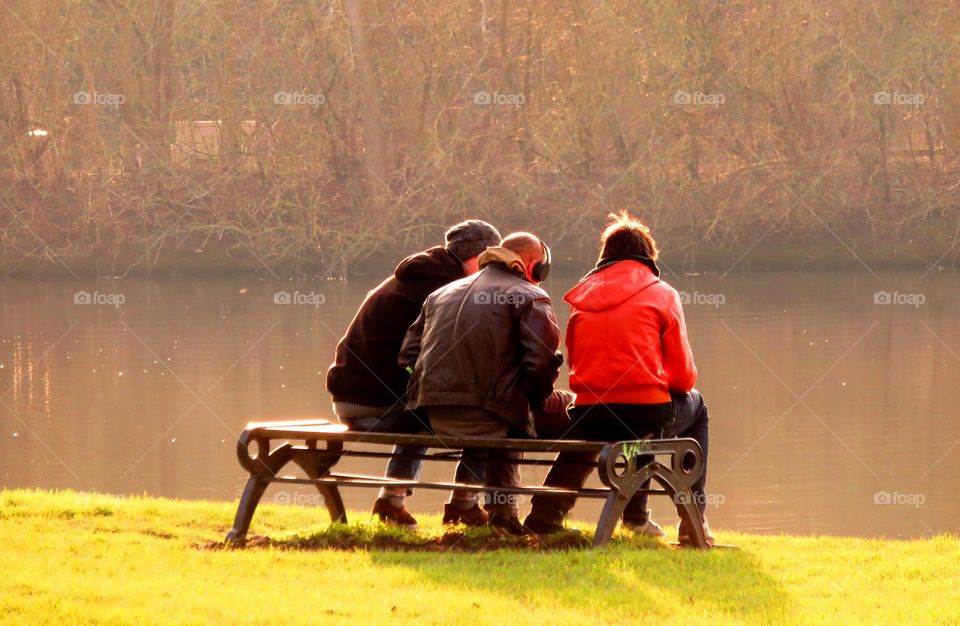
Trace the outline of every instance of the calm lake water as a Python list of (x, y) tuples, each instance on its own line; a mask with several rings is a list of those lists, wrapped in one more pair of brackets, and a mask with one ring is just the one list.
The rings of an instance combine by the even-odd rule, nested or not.
[[(960, 475), (960, 282), (955, 272), (901, 272), (880, 274), (852, 270), (832, 273), (790, 271), (729, 275), (665, 277), (688, 295), (687, 319), (701, 378), (698, 386), (712, 411), (708, 515), (714, 527), (749, 531), (911, 537), (958, 530)], [(294, 282), (246, 278), (103, 281), (0, 281), (0, 486), (74, 489), (195, 499), (235, 500), (246, 479), (235, 458), (235, 438), (247, 420), (332, 415), (323, 379), (338, 339), (373, 280)], [(546, 283), (565, 326), (567, 311), (559, 298), (579, 277), (559, 274)], [(412, 511), (437, 511), (445, 495), (421, 490), (409, 502)], [(345, 495), (349, 508), (366, 509), (373, 498), (372, 490), (348, 490)], [(596, 519), (599, 503), (583, 500), (574, 513), (580, 519)], [(657, 520), (675, 523), (669, 503), (652, 501)], [(382, 472), (380, 461), (361, 460), (347, 466), (370, 473)], [(300, 303), (275, 304), (277, 291), (298, 292)], [(448, 480), (449, 464), (424, 475)], [(541, 473), (525, 468), (526, 482), (539, 482)], [(307, 502), (312, 491), (306, 488), (290, 499)], [(278, 501), (275, 486), (264, 501)]]

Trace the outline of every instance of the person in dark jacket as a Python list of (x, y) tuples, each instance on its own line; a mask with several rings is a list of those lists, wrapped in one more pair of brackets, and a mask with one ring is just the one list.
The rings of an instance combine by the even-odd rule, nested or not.
[[(528, 233), (515, 233), (505, 238), (500, 247), (487, 249), (479, 258), (480, 271), (437, 290), (427, 298), (420, 315), (408, 331), (398, 363), (412, 372), (407, 393), (407, 408), (426, 415), (436, 435), (486, 437), (537, 436), (539, 424), (549, 424), (550, 430), (558, 430), (554, 420), (566, 420), (564, 408), (573, 395), (553, 389), (563, 357), (559, 354), (560, 332), (549, 296), (538, 285), (549, 269), (548, 248), (536, 237)], [(519, 474), (515, 456), (509, 453), (464, 449), (461, 468), (457, 473), (457, 482), (469, 484), (477, 460), (485, 458), (485, 483), (493, 489), (493, 501), (486, 504), (490, 524), (516, 534), (522, 531), (515, 499), (499, 497), (494, 488), (519, 486)], [(458, 511), (476, 507), (477, 491), (457, 490), (445, 508), (444, 521)]]
[[(600, 257), (596, 268), (582, 279), (563, 299), (572, 306), (566, 339), (571, 388), (577, 396), (569, 411), (572, 421), (569, 438), (605, 441), (638, 439), (651, 435), (695, 438), (702, 448), (705, 467), (708, 449), (708, 412), (701, 396), (694, 388), (698, 375), (689, 343), (680, 299), (676, 290), (659, 278), (658, 249), (646, 226), (625, 214), (611, 216), (613, 220), (603, 234)], [(524, 525), (531, 531), (540, 534), (563, 530), (562, 519), (575, 503), (574, 497), (537, 495), (532, 500), (532, 510)], [(545, 481), (547, 486), (579, 489), (591, 470), (589, 463), (597, 458), (593, 453), (561, 453)], [(623, 525), (638, 533), (658, 537), (665, 534), (648, 516), (646, 495), (637, 495), (629, 502), (623, 514)], [(705, 505), (706, 469), (692, 490), (702, 515)], [(679, 534), (681, 543), (689, 540), (689, 531), (681, 526)], [(703, 527), (709, 543), (714, 541), (705, 519)]]
[[(437, 246), (409, 257), (400, 262), (393, 275), (369, 292), (336, 349), (335, 361), (327, 371), (326, 386), (332, 396), (334, 413), (353, 430), (404, 433), (417, 433), (425, 430), (425, 422), (406, 409), (404, 400), (409, 375), (397, 365), (397, 358), (407, 330), (419, 314), (423, 303), (430, 293), (451, 282), (478, 271), (478, 255), (489, 247), (499, 245), (501, 238), (495, 227), (481, 220), (468, 220), (452, 227), (445, 233), (445, 246)], [(383, 488), (372, 510), (382, 521), (415, 528), (416, 521), (405, 508), (404, 501), (409, 492), (401, 488)], [(417, 479), (422, 463), (420, 459), (393, 458), (388, 464), (385, 476), (396, 479)], [(397, 446), (395, 454), (424, 454), (426, 450), (419, 447)]]

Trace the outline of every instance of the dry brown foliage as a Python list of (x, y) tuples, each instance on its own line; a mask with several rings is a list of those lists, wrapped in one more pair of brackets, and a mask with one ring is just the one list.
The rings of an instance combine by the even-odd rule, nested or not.
[(160, 267), (242, 267), (338, 273), (371, 257), (389, 257), (438, 241), (447, 224), (470, 215), (492, 220), (504, 229), (527, 228), (542, 234), (565, 257), (592, 257), (605, 214), (627, 207), (650, 223), (669, 259), (717, 259), (850, 257), (944, 263), (958, 259), (960, 179), (960, 10), (952, 0), (917, 3), (891, 0), (664, 2), (649, 0), (316, 0), (4, 0), (0, 13), (0, 258), (7, 270), (94, 267), (118, 274)]

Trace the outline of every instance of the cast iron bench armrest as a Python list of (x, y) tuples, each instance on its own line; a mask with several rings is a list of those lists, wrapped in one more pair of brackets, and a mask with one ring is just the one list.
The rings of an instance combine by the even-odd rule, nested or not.
[[(349, 431), (345, 426), (320, 419), (295, 420), (249, 423), (238, 439), (237, 454), (240, 465), (251, 474), (239, 504), (233, 528), (227, 536), (227, 541), (240, 541), (245, 537), (254, 513), (269, 483), (313, 484), (320, 492), (334, 522), (347, 522), (338, 486), (373, 487), (391, 486), (449, 490), (458, 488), (489, 489), (505, 493), (535, 495), (539, 494), (568, 495), (606, 499), (597, 527), (593, 545), (602, 546), (609, 542), (618, 520), (630, 498), (639, 493), (671, 495), (684, 524), (692, 529), (692, 540), (697, 547), (707, 548), (700, 514), (692, 495), (692, 487), (703, 471), (702, 451), (694, 439), (648, 439), (607, 443), (599, 442), (510, 438), (494, 439)], [(457, 483), (438, 483), (330, 473), (332, 468), (344, 456), (363, 455), (392, 456), (392, 454), (361, 452), (343, 448), (346, 443), (388, 446), (409, 445), (449, 451), (471, 448), (547, 453), (568, 451), (598, 453), (597, 470), (604, 489), (582, 489), (576, 490), (542, 487), (501, 488)], [(280, 470), (291, 461), (300, 467), (308, 478), (279, 475)], [(457, 457), (447, 452), (440, 455), (414, 455), (425, 460), (453, 460)], [(661, 490), (645, 488), (644, 484), (651, 479), (661, 485)], [(249, 455), (252, 442), (258, 447), (256, 456)], [(273, 441), (284, 442), (271, 450)], [(317, 448), (319, 442), (324, 442), (325, 447)], [(304, 443), (295, 446), (290, 440)]]

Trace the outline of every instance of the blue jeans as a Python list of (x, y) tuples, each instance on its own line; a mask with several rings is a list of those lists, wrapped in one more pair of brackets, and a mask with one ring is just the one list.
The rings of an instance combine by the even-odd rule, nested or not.
[[(339, 419), (353, 431), (366, 432), (379, 432), (401, 434), (421, 434), (428, 432), (427, 425), (415, 413), (404, 410), (397, 410), (378, 417), (349, 418), (343, 417)], [(428, 447), (396, 445), (393, 451), (394, 457), (388, 462), (385, 473), (386, 478), (402, 480), (417, 480), (424, 460), (415, 457), (425, 455), (428, 451)], [(396, 496), (412, 495), (412, 490), (400, 488), (386, 488), (381, 489), (381, 496), (387, 495)], [(396, 455), (407, 455), (414, 458), (397, 457)]]
[[(704, 466), (702, 474), (692, 487), (692, 494), (701, 514), (704, 514), (706, 503), (705, 490), (709, 441), (709, 415), (701, 394), (696, 389), (687, 394), (672, 394), (673, 419), (663, 426), (663, 438), (694, 438), (702, 449)], [(623, 518), (635, 522), (643, 523), (649, 519), (649, 512), (646, 508), (648, 497), (645, 493), (633, 496), (624, 511)], [(643, 486), (649, 488), (649, 482)]]

